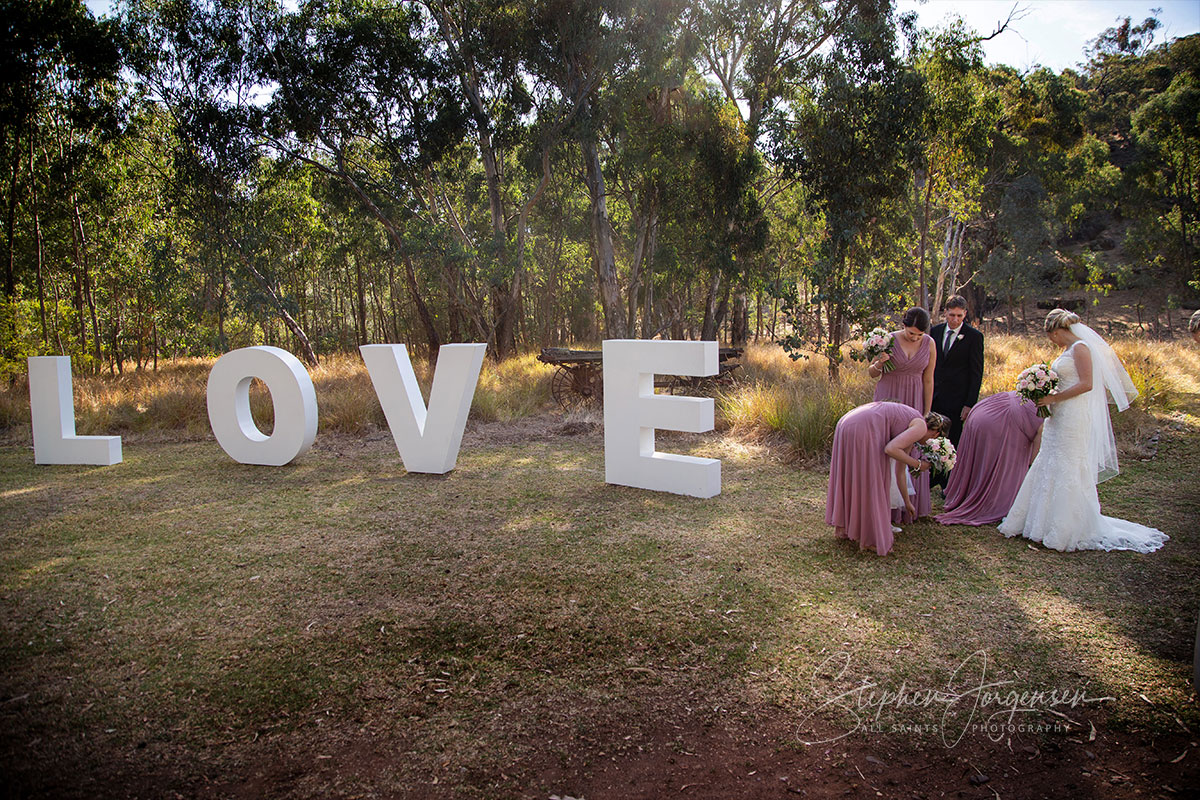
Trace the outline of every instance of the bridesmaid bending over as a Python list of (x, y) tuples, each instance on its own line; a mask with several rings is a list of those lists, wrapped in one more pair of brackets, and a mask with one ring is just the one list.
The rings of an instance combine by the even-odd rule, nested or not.
[[(930, 325), (930, 314), (922, 307), (914, 307), (907, 310), (903, 318), (903, 328), (892, 333), (893, 342), (892, 353), (882, 355), (868, 365), (868, 375), (878, 380), (873, 397), (875, 401), (895, 400), (916, 410), (922, 415), (930, 414), (933, 395), (933, 382), (936, 363), (936, 348), (933, 339), (927, 335)], [(929, 473), (925, 472), (913, 479), (916, 501), (914, 510), (900, 509), (893, 511), (893, 523), (907, 523), (918, 517), (928, 515), (931, 509)], [(880, 367), (890, 360), (896, 367), (890, 372), (884, 373)]]
[(978, 402), (971, 411), (964, 425), (958, 448), (956, 465), (949, 475), (944, 513), (934, 518), (938, 523), (977, 526), (998, 523), (1008, 513), (1040, 443), (1043, 418), (1037, 416), (1037, 405), (1031, 402), (1023, 402), (1015, 391), (995, 394)]
[[(903, 470), (910, 466), (927, 476), (928, 462), (915, 458), (909, 451), (919, 442), (925, 441), (948, 432), (950, 423), (946, 417), (932, 412), (924, 416), (910, 407), (896, 402), (872, 402), (850, 411), (839, 420), (835, 428), (825, 521), (836, 528), (837, 535), (858, 542), (861, 549), (874, 549), (878, 555), (886, 555), (892, 547), (894, 529), (891, 523), (889, 496), (889, 467), (894, 459), (899, 485), (904, 486)], [(904, 499), (910, 512), (914, 511), (911, 498)]]

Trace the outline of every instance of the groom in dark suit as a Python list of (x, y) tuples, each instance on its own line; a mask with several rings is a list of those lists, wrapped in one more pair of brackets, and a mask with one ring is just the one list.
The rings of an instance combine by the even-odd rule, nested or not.
[[(967, 415), (978, 400), (983, 375), (984, 355), (983, 335), (979, 330), (966, 323), (967, 303), (961, 295), (952, 295), (945, 303), (945, 322), (934, 325), (929, 334), (935, 341), (937, 359), (935, 368), (932, 410), (947, 416), (953, 423), (948, 437), (957, 447)], [(932, 481), (945, 487), (946, 478)]]

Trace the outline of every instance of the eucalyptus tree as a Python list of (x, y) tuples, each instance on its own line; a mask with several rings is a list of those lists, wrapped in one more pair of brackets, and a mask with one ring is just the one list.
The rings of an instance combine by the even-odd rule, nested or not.
[(1160, 229), (1162, 233), (1156, 237), (1143, 232), (1141, 240), (1158, 239), (1160, 245), (1152, 249), (1175, 268), (1171, 272), (1183, 281), (1190, 281), (1194, 290), (1200, 290), (1200, 264), (1198, 240), (1200, 233), (1200, 34), (1173, 41), (1163, 55), (1171, 74), (1170, 83), (1165, 89), (1146, 100), (1132, 115), (1132, 128), (1139, 148), (1145, 157), (1135, 170), (1147, 201), (1138, 219), (1139, 227)]
[[(526, 238), (530, 214), (551, 180), (552, 153), (562, 138), (562, 124), (539, 124), (539, 109), (525, 71), (531, 34), (531, 17), (525, 5), (504, 0), (427, 0), (424, 4), (434, 24), (436, 39), (446, 50), (446, 61), (460, 85), (466, 118), (484, 176), (490, 227), (484, 247), (470, 238), (464, 228), (452, 227), (462, 238), (462, 244), (478, 255), (488, 276), (494, 316), (490, 338), (493, 355), (500, 360), (513, 351), (522, 290), (525, 283)], [(506, 159), (507, 153), (517, 153), (517, 159)]]
[(634, 75), (644, 76), (646, 94), (665, 87), (658, 81), (665, 73), (663, 69), (686, 43), (679, 23), (684, 7), (682, 0), (536, 0), (530, 5), (531, 27), (526, 65), (533, 81), (533, 92), (542, 100), (545, 123), (558, 127), (578, 147), (583, 169), (582, 182), (589, 196), (592, 248), (606, 337), (619, 338), (630, 335), (630, 319), (622, 293), (611, 219), (609, 179), (605, 173), (605, 130), (609, 124), (604, 97), (609, 89)]
[(257, 56), (265, 25), (279, 16), (278, 4), (271, 0), (128, 0), (121, 16), (131, 43), (130, 65), (143, 96), (169, 113), (175, 128), (175, 196), (193, 222), (218, 239), (220, 268), (223, 274), (226, 253), (241, 274), (254, 283), (261, 296), (289, 331), (302, 358), (315, 365), (317, 358), (307, 334), (293, 313), (298, 305), (285, 293), (284, 283), (266, 252), (254, 248), (255, 229), (249, 212), (254, 200), (253, 176), (264, 154), (259, 133), (262, 108), (273, 87), (268, 86)]
[(765, 245), (767, 221), (760, 207), (753, 180), (761, 173), (760, 153), (746, 146), (746, 133), (736, 108), (715, 90), (693, 76), (683, 86), (644, 93), (642, 83), (633, 83), (633, 96), (621, 104), (624, 109), (608, 134), (612, 193), (622, 200), (627, 237), (629, 257), (628, 305), (631, 335), (641, 306), (641, 336), (650, 338), (672, 327), (671, 315), (682, 309), (678, 302), (665, 319), (654, 311), (655, 294), (669, 283), (679, 287), (700, 284), (701, 339), (714, 340), (729, 306), (730, 282), (721, 277), (737, 273), (740, 265)]
[[(92, 323), (92, 355), (99, 357), (99, 332), (95, 305), (94, 276), (80, 201), (81, 166), (94, 159), (104, 140), (116, 135), (120, 127), (118, 97), (114, 84), (120, 64), (120, 38), (113, 22), (95, 19), (78, 0), (0, 0), (0, 74), (0, 154), (8, 173), (1, 184), (5, 190), (5, 251), (3, 277), (0, 284), (2, 355), (14, 357), (17, 338), (8, 304), (18, 302), (18, 280), (30, 271), (36, 284), (42, 343), (47, 342), (46, 295), (41, 210), (66, 210), (72, 236), (76, 311), (80, 327), (88, 316)], [(33, 270), (23, 270), (17, 259), (17, 211), (24, 202), (33, 230)], [(37, 174), (39, 162), (45, 164), (52, 160), (58, 170), (57, 192), (38, 195), (39, 182), (45, 186), (46, 176)], [(81, 326), (80, 346), (87, 350), (87, 330)]]
[[(819, 55), (819, 79), (772, 119), (771, 136), (774, 159), (792, 169), (803, 181), (809, 206), (824, 217), (824, 233), (817, 258), (801, 267), (814, 292), (813, 299), (824, 311), (825, 344), (821, 353), (826, 357), (831, 377), (836, 378), (842, 356), (841, 347), (850, 326), (873, 316), (889, 293), (888, 277), (896, 272), (896, 263), (878, 263), (869, 246), (880, 241), (875, 235), (888, 216), (898, 213), (897, 201), (908, 182), (907, 164), (911, 163), (917, 143), (912, 133), (919, 123), (921, 96), (919, 79), (900, 62), (890, 1), (876, 4), (861, 3), (847, 24), (832, 37), (828, 52)], [(795, 329), (780, 340), (789, 351), (804, 347), (805, 331)], [(796, 311), (799, 305), (794, 286), (783, 288), (785, 310)]]
[(430, 170), (439, 158), (457, 145), (465, 133), (463, 106), (451, 74), (438, 49), (431, 46), (427, 19), (417, 5), (365, 0), (311, 0), (260, 29), (259, 63), (274, 92), (264, 111), (262, 133), (273, 146), (342, 182), (386, 231), (396, 257), (404, 270), (405, 284), (431, 354), (435, 354), (442, 340), (433, 309), (420, 288), (413, 258), (419, 243), (406, 233), (406, 225), (422, 214), (432, 214), (436, 198), (430, 183)]
[[(1026, 321), (1026, 296), (1057, 287), (1059, 277), (1056, 258), (1052, 248), (1053, 240), (1049, 210), (1049, 198), (1039, 177), (1027, 174), (1013, 180), (1006, 188), (996, 221), (997, 243), (980, 269), (980, 276), (984, 283), (1006, 300), (1010, 309), (1022, 307), (1022, 326)], [(1013, 321), (1010, 310), (1010, 328)]]
[[(924, 99), (920, 129), (921, 145), (914, 165), (913, 196), (913, 217), (918, 231), (916, 303), (937, 313), (944, 292), (954, 293), (962, 264), (966, 228), (979, 217), (989, 154), (1001, 113), (999, 97), (986, 82), (979, 37), (957, 21), (944, 28), (925, 33), (914, 52), (914, 68), (923, 81)], [(930, 239), (937, 229), (944, 230), (939, 267), (931, 274), (928, 270)]]
[[(715, 78), (724, 96), (739, 111), (746, 130), (747, 155), (760, 152), (764, 120), (781, 104), (789, 103), (799, 88), (815, 77), (813, 56), (863, 8), (869, 13), (873, 4), (862, 5), (856, 0), (696, 0), (688, 17), (691, 29), (699, 44), (697, 58), (700, 70)], [(740, 261), (732, 274), (714, 273), (705, 302), (706, 321), (711, 319), (722, 279), (736, 283), (731, 341), (736, 345), (744, 344), (747, 333), (747, 290), (756, 263), (764, 271), (761, 259), (747, 258)], [(781, 185), (792, 179), (784, 172), (760, 172), (753, 176), (761, 202), (788, 187)]]

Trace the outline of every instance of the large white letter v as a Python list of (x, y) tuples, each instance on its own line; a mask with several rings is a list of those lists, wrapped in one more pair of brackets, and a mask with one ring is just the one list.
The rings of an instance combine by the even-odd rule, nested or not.
[(486, 344), (447, 344), (440, 348), (427, 410), (407, 352), (404, 345), (375, 344), (361, 346), (360, 350), (406, 470), (412, 472), (443, 474), (454, 468), (486, 349)]

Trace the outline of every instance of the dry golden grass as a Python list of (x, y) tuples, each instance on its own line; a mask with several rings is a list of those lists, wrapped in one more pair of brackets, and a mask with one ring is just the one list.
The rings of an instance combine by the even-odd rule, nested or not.
[(782, 440), (796, 457), (812, 457), (827, 450), (836, 421), (851, 408), (870, 400), (873, 384), (862, 369), (852, 362), (841, 370), (838, 383), (830, 382), (824, 359), (792, 360), (779, 345), (754, 345), (746, 349), (735, 387), (719, 394), (717, 399), (720, 423), (738, 437), (751, 440)]
[[(160, 439), (193, 440), (211, 436), (207, 414), (206, 382), (215, 359), (185, 359), (163, 362), (158, 371), (131, 371), (119, 376), (73, 376), (77, 432), (82, 435), (118, 435), (141, 434)], [(387, 425), (366, 367), (357, 353), (327, 355), (310, 372), (318, 402), (319, 430), (357, 434)], [(550, 401), (550, 370), (530, 353), (498, 364), (488, 360), (483, 364), (470, 418), (485, 421), (505, 421), (541, 412)], [(30, 421), (28, 379), (19, 379), (0, 391), (0, 432), (7, 432), (9, 438), (28, 438)], [(273, 408), (266, 387), (257, 379), (251, 386), (251, 410), (260, 430), (270, 431), (273, 425)], [(412, 364), (427, 401), (433, 371), (426, 361), (416, 360)]]
[[(1188, 340), (1166, 342), (1132, 338), (1123, 338), (1112, 341), (1113, 348), (1122, 360), (1140, 394), (1137, 405), (1147, 409), (1172, 410), (1186, 395), (1200, 392), (1200, 350)], [(982, 394), (987, 395), (1011, 389), (1020, 371), (1031, 364), (1052, 361), (1060, 350), (1044, 337), (1026, 337), (1006, 335), (991, 335), (986, 338), (984, 380)]]
[(529, 353), (506, 360), (499, 364), (486, 360), (472, 402), (471, 418), (483, 421), (506, 421), (534, 414), (546, 409), (551, 400), (550, 387), (553, 370), (537, 360), (536, 354)]
[[(838, 382), (831, 384), (823, 358), (793, 361), (777, 344), (748, 346), (734, 386), (717, 393), (718, 426), (744, 441), (784, 443), (792, 457), (810, 458), (826, 452), (836, 420), (849, 409), (870, 399), (874, 385), (861, 362), (845, 361)], [(119, 376), (76, 376), (74, 380), (77, 432), (86, 435), (140, 435), (169, 440), (195, 440), (210, 436), (204, 387), (213, 359), (184, 359), (164, 363), (158, 371), (131, 371)], [(1130, 338), (1113, 343), (1141, 393), (1133, 413), (1117, 416), (1115, 424), (1127, 447), (1154, 425), (1150, 414), (1176, 411), (1200, 398), (1200, 350), (1187, 342), (1163, 342)], [(357, 353), (329, 355), (311, 373), (319, 406), (319, 430), (356, 434), (387, 426), (365, 366)], [(471, 408), (471, 418), (480, 421), (507, 421), (543, 412), (552, 407), (549, 385), (553, 371), (530, 353), (499, 363), (485, 361)], [(1011, 388), (1020, 370), (1032, 363), (1053, 360), (1057, 350), (1045, 337), (987, 336), (983, 396)], [(10, 439), (29, 439), (28, 384), (17, 379), (0, 392), (0, 430)], [(264, 386), (256, 381), (251, 390), (252, 412), (264, 432), (272, 428), (272, 404)], [(432, 373), (427, 362), (417, 360), (413, 365), (427, 399)]]
[[(787, 445), (793, 458), (816, 458), (827, 452), (837, 420), (848, 410), (871, 399), (874, 383), (867, 375), (865, 364), (847, 359), (840, 369), (838, 383), (830, 383), (824, 360), (817, 358), (793, 362), (778, 345), (753, 345), (746, 350), (738, 384), (718, 396), (719, 422), (736, 436), (753, 441), (774, 439)], [(1140, 455), (1142, 444), (1158, 423), (1153, 415), (1172, 412), (1192, 403), (1200, 394), (1200, 351), (1188, 341), (1167, 342), (1120, 338), (1113, 344), (1140, 393), (1130, 412), (1114, 416), (1114, 425), (1124, 451)], [(981, 397), (1012, 389), (1020, 370), (1034, 363), (1052, 361), (1060, 351), (1046, 338), (991, 334), (986, 339), (984, 376)]]

